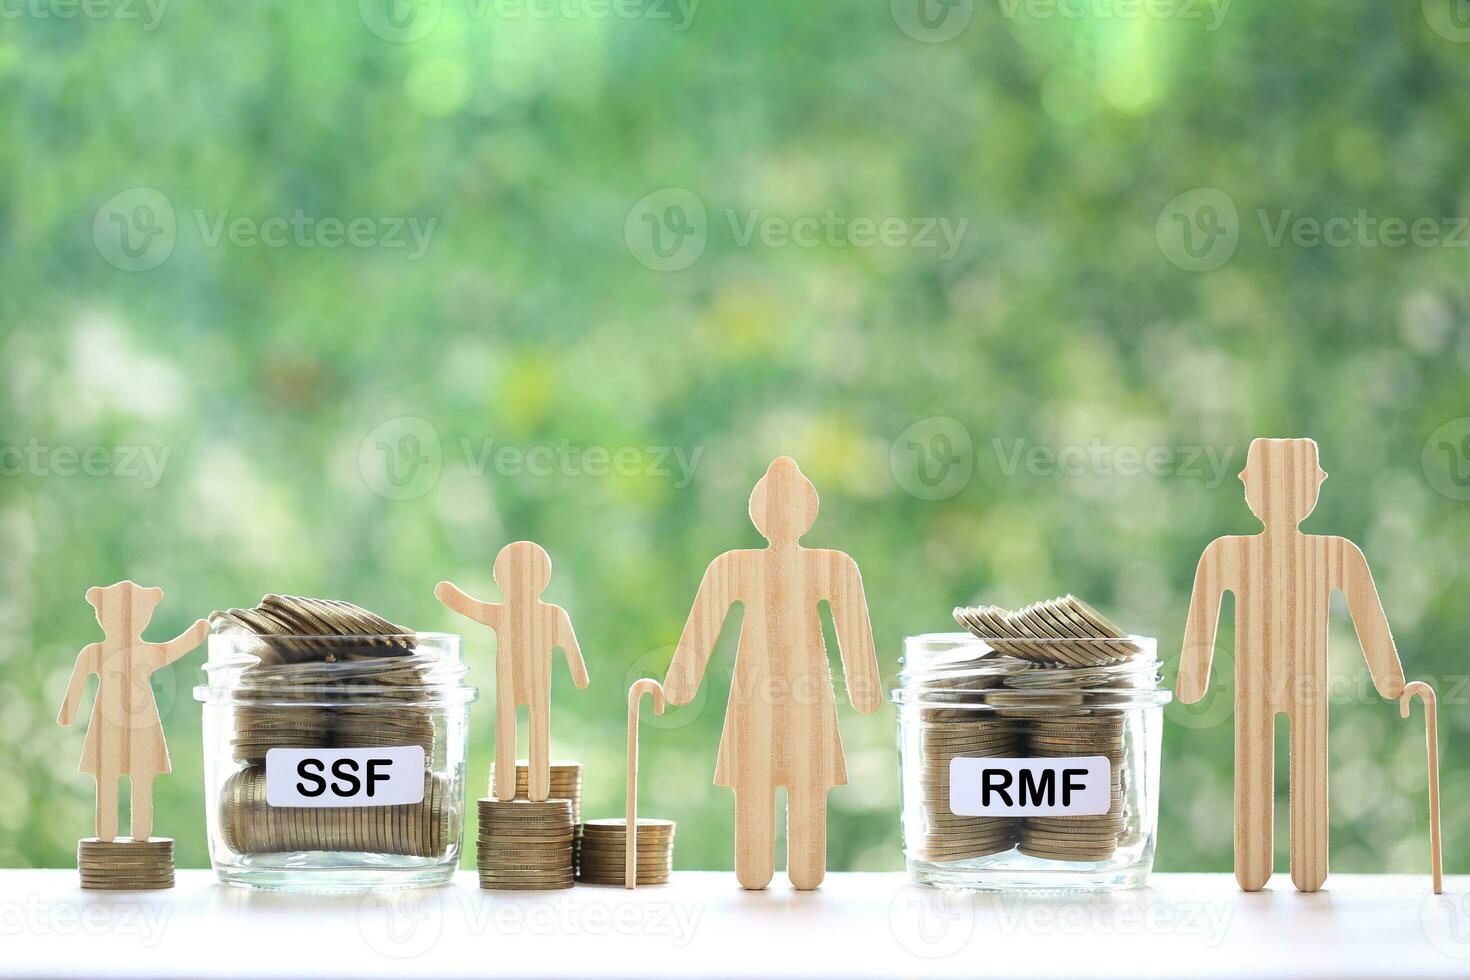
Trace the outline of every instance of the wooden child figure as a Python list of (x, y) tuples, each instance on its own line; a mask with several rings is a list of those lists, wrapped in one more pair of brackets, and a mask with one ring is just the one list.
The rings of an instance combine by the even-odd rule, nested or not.
[(546, 801), (550, 791), (549, 721), (553, 650), (562, 648), (576, 687), (584, 689), (589, 685), (588, 672), (568, 615), (562, 607), (539, 601), (551, 578), (551, 561), (546, 551), (532, 541), (517, 541), (502, 548), (494, 563), (493, 577), (505, 600), (499, 604), (475, 600), (448, 581), (439, 583), (434, 595), (451, 610), (495, 630), (497, 637), (496, 674), (497, 678), (495, 796), (504, 801), (516, 797), (516, 717), (519, 706), (528, 707), (530, 734), (528, 793), (530, 801)]
[(803, 548), (798, 541), (815, 523), (819, 503), (815, 489), (790, 457), (775, 459), (750, 496), (749, 516), (769, 545), (763, 549), (729, 551), (716, 558), (706, 571), (664, 683), (666, 701), (679, 706), (693, 700), (731, 604), (743, 602), (744, 613), (714, 782), (735, 792), (735, 868), (740, 885), (748, 889), (765, 889), (773, 874), (775, 789), (787, 788), (788, 877), (796, 889), (816, 889), (825, 875), (827, 797), (831, 788), (847, 781), (818, 603), (829, 601), (851, 704), (860, 712), (871, 713), (880, 706), (879, 679), (872, 630), (858, 566), (845, 552)]
[(178, 660), (200, 644), (208, 636), (208, 623), (201, 619), (182, 635), (163, 643), (146, 642), (141, 637), (164, 594), (160, 588), (142, 588), (130, 580), (88, 589), (85, 595), (105, 635), (103, 642), (87, 645), (77, 656), (57, 722), (69, 727), (75, 720), (89, 674), (96, 673), (100, 680), (89, 721), (79, 770), (96, 778), (96, 837), (107, 843), (117, 838), (119, 778), (125, 775), (131, 780), (131, 837), (138, 842), (151, 838), (153, 817), (152, 782), (157, 774), (171, 772), (166, 742), (149, 679), (153, 672)]
[(1206, 693), (1223, 592), (1234, 593), (1236, 624), (1235, 763), (1235, 875), (1242, 890), (1259, 891), (1272, 875), (1273, 833), (1274, 726), (1278, 713), (1288, 715), (1290, 731), (1290, 831), (1291, 877), (1298, 890), (1314, 893), (1328, 874), (1328, 615), (1331, 592), (1342, 590), (1378, 694), (1396, 701), (1406, 684), (1389, 626), (1364, 555), (1356, 545), (1342, 537), (1304, 534), (1297, 526), (1313, 511), (1325, 473), (1319, 468), (1317, 444), (1309, 439), (1255, 439), (1250, 446), (1245, 470), (1240, 475), (1249, 507), (1265, 526), (1257, 535), (1220, 537), (1207, 547), (1198, 565), (1186, 627), (1177, 693), (1184, 704), (1198, 701)]

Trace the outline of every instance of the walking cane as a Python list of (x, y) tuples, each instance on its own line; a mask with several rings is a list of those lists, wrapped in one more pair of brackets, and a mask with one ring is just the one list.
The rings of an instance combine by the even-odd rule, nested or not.
[(629, 691), (628, 704), (625, 875), (625, 889), (635, 889), (637, 873), (636, 849), (637, 837), (637, 805), (638, 719), (641, 696), (646, 692), (652, 695), (655, 713), (663, 715), (665, 705), (663, 689), (659, 682), (653, 679), (644, 678), (634, 682)]
[(1418, 696), (1424, 701), (1427, 737), (1432, 877), (1434, 894), (1442, 894), (1442, 861), (1439, 795), (1439, 773), (1437, 743), (1436, 694), (1427, 683), (1416, 681), (1406, 685), (1401, 695), (1400, 702), (1401, 717), (1408, 718), (1413, 697)]

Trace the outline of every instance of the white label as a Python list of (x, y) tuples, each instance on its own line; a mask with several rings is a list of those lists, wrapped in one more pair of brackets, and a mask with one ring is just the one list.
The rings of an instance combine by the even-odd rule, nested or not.
[(423, 801), (425, 752), (421, 745), (378, 748), (271, 748), (266, 755), (267, 803), (273, 807), (352, 807), (414, 804)]
[(1015, 758), (955, 757), (950, 762), (950, 809), (956, 816), (1015, 816), (1098, 815), (1107, 813), (1111, 806), (1111, 776), (1109, 759), (1105, 756), (1056, 758)]

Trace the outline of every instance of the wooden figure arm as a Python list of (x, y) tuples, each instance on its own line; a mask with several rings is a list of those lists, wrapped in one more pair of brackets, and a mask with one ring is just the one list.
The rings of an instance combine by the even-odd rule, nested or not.
[(1230, 539), (1220, 538), (1212, 542), (1203, 553), (1197, 567), (1186, 624), (1177, 681), (1177, 692), (1181, 703), (1195, 703), (1204, 697), (1208, 687), (1212, 656), (1217, 638), (1219, 617), (1224, 593), (1230, 590), (1232, 584), (1226, 571), (1231, 545)]
[(482, 624), (493, 628), (497, 627), (500, 604), (484, 602), (473, 598), (448, 581), (442, 581), (435, 587), (435, 597), (450, 610)]
[(172, 640), (152, 645), (155, 658), (155, 669), (171, 664), (181, 658), (194, 649), (208, 637), (209, 625), (205, 619), (199, 619), (189, 629)]
[(74, 723), (85, 688), (87, 676), (98, 671), (100, 648), (100, 644), (90, 644), (79, 652), (70, 676), (65, 696), (57, 718), (58, 723), (63, 726), (69, 726)]
[(1403, 691), (1405, 682), (1403, 670), (1383, 607), (1365, 557), (1361, 550), (1350, 541), (1343, 540), (1342, 578), (1338, 586), (1345, 595), (1349, 613), (1378, 692), (1385, 699), (1397, 699)]
[(736, 597), (735, 571), (737, 567), (733, 553), (727, 552), (714, 560), (707, 569), (699, 588), (694, 603), (663, 683), (666, 700), (675, 705), (685, 704), (692, 700), (698, 691), (704, 672), (728, 612)]
[(556, 607), (556, 635), (555, 644), (562, 649), (567, 660), (569, 669), (576, 686), (582, 690), (589, 686), (589, 678), (586, 666), (568, 614), (560, 607)]
[(834, 554), (832, 585), (828, 597), (832, 611), (836, 638), (850, 701), (853, 707), (861, 713), (873, 713), (881, 704), (880, 682), (874, 640), (868, 607), (858, 566), (851, 556), (838, 552)]

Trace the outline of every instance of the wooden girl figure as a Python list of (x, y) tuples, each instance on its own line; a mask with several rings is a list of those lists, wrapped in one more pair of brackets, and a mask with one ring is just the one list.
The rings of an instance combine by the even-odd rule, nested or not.
[(1290, 844), (1292, 881), (1301, 892), (1318, 891), (1328, 874), (1328, 614), (1331, 592), (1342, 590), (1378, 694), (1397, 700), (1405, 685), (1399, 657), (1365, 557), (1356, 545), (1342, 537), (1304, 534), (1297, 526), (1313, 511), (1325, 473), (1319, 468), (1317, 445), (1310, 439), (1254, 439), (1241, 478), (1249, 507), (1265, 526), (1260, 535), (1219, 537), (1206, 548), (1197, 568), (1178, 679), (1178, 694), (1183, 703), (1197, 702), (1206, 693), (1223, 592), (1234, 593), (1236, 626), (1235, 759), (1235, 875), (1242, 890), (1260, 890), (1272, 874), (1273, 836), (1274, 725), (1278, 714), (1287, 714), (1290, 728)]
[(748, 889), (765, 889), (773, 874), (775, 789), (787, 788), (788, 877), (796, 889), (816, 889), (825, 874), (827, 797), (831, 787), (847, 782), (832, 684), (818, 606), (824, 599), (830, 603), (850, 700), (856, 710), (869, 714), (880, 706), (879, 679), (871, 626), (858, 566), (845, 552), (803, 548), (798, 541), (814, 524), (818, 509), (818, 494), (792, 458), (775, 459), (750, 496), (749, 516), (769, 545), (763, 549), (729, 551), (716, 558), (706, 571), (664, 683), (666, 699), (677, 706), (693, 700), (731, 603), (744, 603), (743, 620), (714, 781), (735, 791), (735, 868), (740, 885)]
[(516, 717), (519, 706), (527, 706), (530, 720), (528, 796), (531, 801), (546, 801), (550, 791), (549, 720), (553, 650), (562, 648), (576, 687), (586, 689), (590, 678), (567, 612), (558, 605), (541, 602), (539, 597), (551, 580), (551, 560), (545, 550), (532, 541), (517, 541), (502, 548), (493, 565), (493, 577), (505, 600), (498, 604), (474, 599), (447, 581), (439, 583), (434, 594), (447, 608), (497, 631), (496, 676), (497, 680), (495, 794), (502, 801), (516, 798)]
[(207, 638), (208, 623), (201, 619), (182, 635), (163, 643), (149, 643), (141, 637), (164, 594), (160, 588), (143, 588), (128, 580), (108, 586), (88, 588), (86, 596), (106, 637), (79, 652), (57, 720), (62, 726), (70, 726), (75, 719), (89, 674), (97, 673), (99, 680), (84, 744), (79, 771), (93, 775), (96, 781), (96, 836), (106, 843), (117, 837), (119, 777), (127, 775), (131, 782), (131, 838), (144, 842), (152, 836), (152, 781), (157, 774), (171, 772), (165, 737), (149, 680), (151, 673), (183, 657)]

